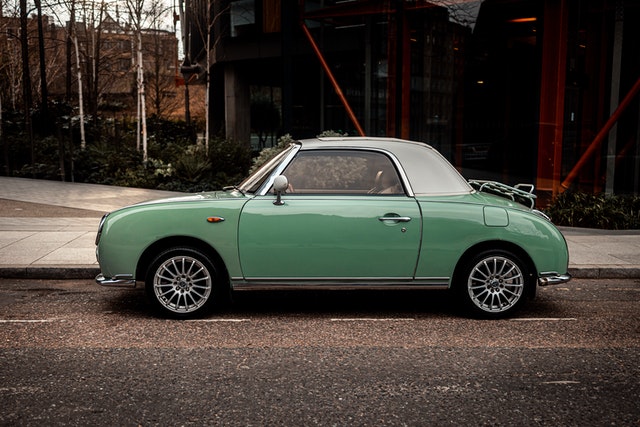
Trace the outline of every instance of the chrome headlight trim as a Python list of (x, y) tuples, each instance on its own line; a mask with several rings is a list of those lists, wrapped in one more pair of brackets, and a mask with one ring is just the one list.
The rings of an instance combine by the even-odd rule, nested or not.
[(103, 215), (103, 216), (100, 221), (95, 241), (95, 242), (96, 247), (99, 243), (103, 229), (105, 222), (109, 214), (108, 212), (107, 214)]

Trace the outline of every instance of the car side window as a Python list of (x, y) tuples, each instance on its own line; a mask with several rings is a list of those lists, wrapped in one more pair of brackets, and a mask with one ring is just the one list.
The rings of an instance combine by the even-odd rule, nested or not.
[(403, 187), (399, 176), (390, 158), (383, 153), (371, 151), (343, 150), (309, 150), (311, 151), (300, 151), (283, 173), (288, 179), (291, 193), (312, 194), (371, 194), (394, 195), (404, 194)]

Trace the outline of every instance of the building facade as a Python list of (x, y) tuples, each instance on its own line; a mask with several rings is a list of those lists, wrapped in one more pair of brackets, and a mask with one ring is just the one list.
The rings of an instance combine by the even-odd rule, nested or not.
[[(390, 136), (425, 142), (437, 148), (469, 178), (493, 178), (509, 183), (529, 182), (537, 185), (539, 193), (553, 195), (572, 187), (587, 192), (638, 193), (640, 185), (640, 131), (639, 124), (640, 58), (640, 3), (633, 0), (486, 0), (482, 1), (362, 0), (345, 1), (325, 0), (186, 0), (187, 38), (185, 68), (186, 78), (204, 80), (204, 70), (210, 69), (210, 117), (227, 136), (257, 148), (268, 145), (285, 132), (297, 138), (314, 136), (324, 130), (342, 131), (351, 135)], [(209, 67), (206, 61), (207, 35), (209, 39)]]
[[(41, 99), (39, 80), (43, 68), (46, 75), (48, 94), (52, 100), (76, 102), (78, 97), (78, 60), (82, 77), (85, 111), (91, 114), (101, 111), (119, 111), (136, 116), (136, 68), (137, 36), (131, 25), (117, 21), (106, 12), (101, 22), (94, 25), (78, 22), (72, 27), (68, 21), (66, 26), (56, 25), (48, 16), (43, 16), (45, 66), (41, 67), (39, 52), (37, 21), (34, 15), (28, 18), (27, 33), (30, 70), (34, 99)], [(178, 70), (178, 42), (174, 32), (160, 29), (142, 29), (141, 34), (146, 95), (149, 114), (168, 115), (184, 115), (184, 102), (181, 96), (183, 90), (176, 85), (182, 80)], [(9, 99), (12, 109), (20, 108), (23, 77), (20, 40), (21, 26), (19, 17), (0, 16), (0, 43), (2, 60), (0, 64), (1, 88), (5, 104)], [(77, 54), (71, 35), (73, 30), (77, 36), (78, 44)]]

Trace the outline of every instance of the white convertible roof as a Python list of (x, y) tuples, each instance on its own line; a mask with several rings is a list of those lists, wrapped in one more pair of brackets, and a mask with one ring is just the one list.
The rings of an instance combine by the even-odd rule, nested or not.
[(439, 152), (429, 145), (422, 143), (392, 138), (364, 137), (333, 137), (308, 139), (299, 141), (302, 150), (327, 149), (370, 149), (387, 152), (395, 158), (404, 171), (415, 196), (427, 195), (466, 194), (473, 192), (472, 188), (468, 183), (458, 172)]

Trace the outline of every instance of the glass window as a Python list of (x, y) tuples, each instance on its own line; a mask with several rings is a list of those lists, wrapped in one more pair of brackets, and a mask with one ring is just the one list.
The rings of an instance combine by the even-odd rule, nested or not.
[(239, 0), (231, 3), (230, 8), (231, 30), (231, 36), (236, 37), (244, 35), (251, 32), (253, 30), (255, 23), (255, 0)]
[(284, 172), (290, 183), (290, 192), (306, 194), (369, 194), (392, 195), (404, 194), (403, 186), (397, 172), (390, 159), (382, 153), (365, 151), (327, 150), (301, 151)]

